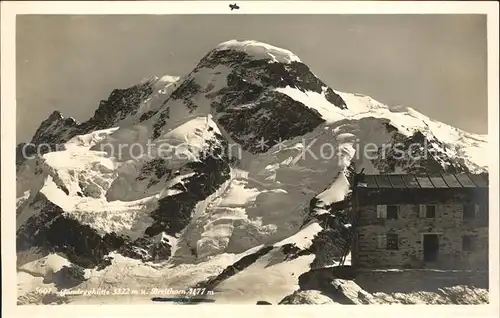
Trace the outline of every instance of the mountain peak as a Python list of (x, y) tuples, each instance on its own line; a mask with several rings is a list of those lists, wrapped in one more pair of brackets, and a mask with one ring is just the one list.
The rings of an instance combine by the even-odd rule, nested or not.
[(49, 121), (53, 121), (63, 119), (62, 113), (56, 110), (52, 112), (52, 113), (48, 118)]
[(253, 40), (247, 40), (243, 41), (235, 40), (230, 40), (219, 44), (215, 49), (216, 51), (229, 50), (240, 51), (259, 59), (268, 59), (272, 61), (282, 63), (301, 62), (300, 58), (292, 52), (286, 49), (280, 48), (266, 43)]
[[(242, 144), (243, 149), (255, 152), (264, 152), (280, 139), (289, 139), (311, 131), (331, 117), (323, 116), (347, 108), (345, 101), (320, 79), (292, 52), (262, 42), (229, 40), (220, 44), (203, 57), (191, 73), (184, 77), (177, 87), (155, 112), (147, 114), (141, 119), (154, 121), (153, 139), (159, 138), (168, 126), (168, 122), (179, 122), (195, 114), (214, 114), (218, 119), (218, 123), (228, 134), (234, 140)], [(255, 141), (262, 138), (270, 140), (268, 145), (260, 149)], [(299, 100), (303, 94), (316, 100)], [(318, 109), (318, 100), (324, 110)]]

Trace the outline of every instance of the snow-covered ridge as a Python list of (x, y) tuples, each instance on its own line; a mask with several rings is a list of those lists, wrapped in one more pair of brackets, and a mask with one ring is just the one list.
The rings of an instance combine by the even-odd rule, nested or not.
[(488, 154), (490, 150), (487, 135), (478, 134), (467, 132), (447, 124), (434, 120), (410, 107), (402, 106), (391, 107), (365, 95), (338, 92), (346, 102), (351, 112), (348, 118), (353, 119), (358, 119), (370, 117), (386, 119), (402, 134), (409, 136), (419, 131), (430, 140), (435, 139), (440, 142), (440, 146), (432, 142), (429, 145), (440, 149), (439, 151), (456, 160), (461, 160), (473, 172), (478, 173), (487, 171), (489, 163)]
[(281, 48), (265, 43), (257, 41), (250, 40), (244, 41), (233, 40), (229, 40), (220, 44), (216, 46), (215, 50), (232, 50), (241, 51), (246, 53), (258, 59), (269, 59), (275, 62), (284, 63), (297, 62), (301, 62), (300, 58), (290, 51), (285, 49)]
[(331, 103), (326, 99), (324, 93), (319, 93), (312, 91), (305, 91), (288, 86), (283, 88), (276, 88), (277, 91), (286, 95), (318, 112), (327, 124), (333, 125), (346, 120), (353, 122), (369, 118), (381, 119), (381, 123), (385, 121), (397, 129), (399, 133), (408, 137), (419, 132), (430, 140), (437, 139), (442, 145), (430, 143), (434, 150), (444, 153), (450, 158), (461, 159), (472, 172), (481, 172), (488, 168), (488, 149), (487, 136), (467, 132), (444, 123), (434, 120), (410, 107), (402, 106), (390, 107), (366, 95), (337, 92), (347, 104), (347, 109), (332, 107)]
[(169, 75), (165, 75), (160, 78), (159, 77), (159, 82), (164, 83), (173, 83), (179, 80), (181, 78), (178, 76)]

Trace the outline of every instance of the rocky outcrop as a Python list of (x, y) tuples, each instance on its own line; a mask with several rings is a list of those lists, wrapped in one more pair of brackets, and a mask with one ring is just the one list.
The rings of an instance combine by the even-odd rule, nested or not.
[(265, 301), (257, 301), (256, 305), (272, 305), (272, 303)]
[(72, 288), (80, 284), (86, 280), (84, 269), (77, 265), (73, 264), (69, 266), (64, 266), (57, 272), (53, 274), (53, 281), (56, 286), (58, 290)]
[(28, 159), (48, 153), (48, 152), (64, 150), (63, 143), (79, 133), (77, 128), (79, 123), (72, 118), (64, 118), (59, 111), (54, 111), (47, 119), (42, 122), (29, 143), (21, 143), (16, 146), (16, 166), (17, 168)]
[[(318, 222), (322, 229), (320, 232), (315, 235), (310, 246), (305, 249), (300, 249), (292, 244), (287, 244), (282, 247), (282, 251), (286, 256), (287, 259), (294, 259), (300, 256), (314, 254), (315, 258), (310, 267), (313, 269), (334, 265), (343, 260), (350, 251), (352, 236), (352, 224), (354, 223), (353, 214), (351, 213), (350, 194), (343, 200), (326, 205), (317, 198), (313, 198), (309, 204), (309, 212), (304, 221), (303, 227), (312, 222)], [(344, 174), (351, 184), (354, 184), (353, 179), (355, 175), (355, 164), (351, 162), (351, 165), (339, 173)]]
[(461, 172), (470, 173), (469, 169), (458, 161), (451, 160), (444, 150), (446, 146), (434, 137), (428, 137), (419, 131), (408, 137), (398, 132), (394, 126), (388, 125), (388, 131), (393, 133), (390, 141), (379, 148), (376, 158), (371, 160), (374, 165), (380, 173), (394, 173), (398, 168), (408, 173), (420, 174), (423, 173), (463, 173)]
[(278, 303), (281, 305), (322, 305), (335, 304), (335, 302), (329, 297), (325, 295), (321, 292), (316, 290), (304, 290), (302, 291), (297, 291), (292, 294), (285, 297)]
[(412, 270), (359, 270), (348, 266), (337, 268), (325, 268), (312, 270), (300, 276), (299, 281), (300, 290), (284, 298), (279, 304), (308, 304), (312, 303), (310, 295), (322, 295), (322, 300), (330, 299), (333, 303), (362, 305), (363, 304), (484, 304), (488, 302), (487, 272), (454, 271)]
[(145, 234), (151, 237), (163, 232), (168, 234), (174, 236), (187, 226), (191, 218), (191, 213), (195, 206), (198, 202), (205, 199), (217, 190), (219, 186), (229, 179), (230, 175), (230, 169), (226, 150), (227, 148), (227, 143), (221, 135), (216, 135), (216, 138), (207, 141), (208, 149), (205, 153), (200, 153), (200, 160), (187, 163), (184, 168), (195, 173), (193, 176), (183, 179), (182, 183), (175, 184), (172, 188), (182, 191), (181, 193), (169, 196), (159, 200), (159, 208), (151, 213), (151, 217), (154, 219), (155, 223), (146, 230)]
[[(213, 106), (220, 110), (220, 116), (218, 121), (223, 128), (228, 131), (231, 137), (241, 145), (242, 149), (255, 153), (265, 152), (273, 146), (283, 140), (291, 139), (295, 137), (300, 136), (312, 131), (324, 121), (318, 113), (286, 95), (278, 92), (271, 91), (261, 94), (258, 98), (244, 101), (227, 100), (227, 95), (223, 96), (220, 102), (214, 102)], [(228, 89), (233, 89), (236, 91), (241, 91), (239, 87), (228, 86)], [(248, 107), (240, 107), (246, 103), (253, 103)], [(265, 140), (264, 144), (259, 143), (260, 140)]]
[(136, 178), (136, 180), (141, 181), (146, 179), (150, 179), (149, 180), (147, 187), (148, 188), (160, 182), (160, 178), (161, 179), (165, 177), (168, 179), (172, 174), (172, 170), (167, 168), (167, 161), (162, 158), (155, 158), (150, 161), (146, 162), (141, 168), (140, 173)]
[(115, 123), (129, 116), (137, 113), (140, 105), (153, 91), (153, 86), (157, 80), (150, 80), (140, 84), (124, 89), (117, 89), (113, 90), (107, 100), (100, 101), (99, 106), (95, 112), (93, 117), (79, 127), (79, 129), (88, 131), (104, 129), (112, 127)]
[(99, 106), (91, 118), (85, 122), (81, 123), (70, 117), (65, 119), (59, 111), (55, 111), (44, 121), (40, 125), (29, 143), (20, 143), (16, 148), (16, 166), (19, 167), (26, 159), (36, 155), (41, 155), (53, 151), (64, 150), (63, 144), (75, 136), (85, 134), (95, 130), (110, 128), (119, 121), (137, 112), (141, 103), (152, 93), (153, 86), (157, 80), (152, 80), (124, 89), (117, 89), (113, 90), (107, 100), (100, 101)]
[(347, 108), (345, 101), (330, 88), (313, 74), (307, 65), (297, 61), (293, 61), (289, 63), (270, 62), (269, 58), (265, 59), (257, 59), (243, 52), (229, 49), (223, 50), (215, 50), (204, 56), (197, 66), (195, 71), (204, 67), (213, 68), (218, 65), (224, 65), (233, 68), (233, 72), (228, 76), (233, 76), (243, 79), (248, 82), (261, 87), (262, 88), (275, 87), (275, 88), (288, 86), (297, 88), (303, 91), (311, 91), (319, 93), (324, 92), (327, 100), (332, 103), (332, 107), (337, 107), (343, 109)]
[(37, 291), (33, 291), (25, 295), (20, 296), (17, 300), (17, 305), (60, 305), (69, 303), (69, 296), (62, 296), (57, 293), (51, 293), (43, 294)]
[[(233, 69), (227, 76), (227, 86), (218, 91), (209, 94), (208, 97), (213, 100), (212, 107), (219, 115), (219, 123), (229, 134), (231, 138), (239, 143), (244, 149), (254, 153), (264, 152), (282, 140), (287, 140), (311, 131), (324, 122), (320, 114), (316, 111), (282, 93), (275, 91), (276, 88), (290, 87), (298, 89), (304, 92), (309, 91), (325, 94), (325, 98), (334, 106), (344, 110), (347, 106), (340, 96), (315, 76), (305, 64), (299, 62), (285, 63), (272, 63), (267, 59), (256, 59), (245, 53), (229, 49), (230, 50), (215, 50), (204, 57), (200, 62), (194, 72), (203, 68), (214, 68), (219, 65), (224, 65)], [(262, 139), (266, 140), (266, 145), (261, 145), (257, 142)]]
[(243, 257), (233, 264), (227, 267), (218, 275), (196, 285), (195, 288), (205, 288), (208, 290), (214, 290), (216, 286), (231, 277), (248, 267), (254, 263), (260, 258), (270, 252), (273, 248), (273, 246), (267, 246), (263, 247), (256, 252)]
[(49, 201), (44, 195), (38, 194), (38, 198), (33, 202), (42, 206), (39, 213), (30, 217), (18, 230), (16, 242), (18, 251), (22, 251), (35, 247), (40, 247), (42, 250), (50, 252), (62, 252), (71, 262), (86, 268), (90, 268), (100, 264), (106, 254), (123, 244), (124, 239), (116, 237), (113, 233), (102, 236), (95, 230), (89, 226), (80, 223), (64, 215), (64, 211), (58, 206)]
[(375, 298), (357, 285), (353, 279), (356, 274), (354, 270), (348, 267), (340, 268), (331, 267), (333, 268), (323, 268), (310, 271), (300, 276), (299, 281), (300, 290), (282, 300), (281, 303), (287, 303), (289, 304), (302, 302), (309, 303), (310, 299), (302, 295), (310, 296), (311, 290), (313, 295), (322, 294), (321, 300), (324, 301), (329, 298), (332, 303), (345, 304), (374, 304), (379, 302)]

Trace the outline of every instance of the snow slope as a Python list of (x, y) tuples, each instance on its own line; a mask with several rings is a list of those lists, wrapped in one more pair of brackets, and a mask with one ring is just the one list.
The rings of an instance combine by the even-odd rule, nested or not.
[(288, 50), (271, 45), (266, 43), (255, 41), (250, 40), (244, 41), (233, 40), (229, 40), (220, 44), (215, 47), (215, 50), (229, 50), (242, 51), (256, 59), (267, 59), (271, 58), (270, 62), (286, 63), (295, 62), (301, 62), (298, 56)]
[[(146, 79), (134, 87), (113, 91), (107, 101), (102, 101), (94, 116), (84, 123), (68, 122), (58, 112), (43, 123), (32, 140), (33, 146), (48, 143), (62, 147), (27, 160), (18, 159), (17, 192), (17, 245), (20, 252), (36, 245), (53, 258), (54, 253), (83, 268), (87, 276), (77, 287), (109, 289), (131, 286), (186, 289), (201, 285), (216, 289), (217, 303), (254, 302), (261, 300), (277, 302), (298, 289), (298, 277), (314, 268), (330, 266), (338, 261), (338, 246), (322, 245), (327, 232), (324, 216), (334, 217), (329, 205), (343, 200), (349, 194), (352, 167), (391, 173), (403, 171), (454, 170), (477, 172), (486, 171), (485, 154), (488, 150), (486, 137), (468, 133), (431, 119), (409, 108), (391, 108), (365, 96), (334, 91), (319, 79), (292, 52), (259, 42), (233, 40), (218, 45), (204, 57), (192, 72), (182, 77), (165, 76)], [(380, 147), (400, 141), (407, 143), (415, 141), (433, 150), (429, 158), (413, 161), (405, 160), (390, 164), (390, 160), (369, 159), (362, 155), (361, 146), (372, 143)], [(23, 287), (19, 296), (28, 295), (38, 285), (57, 291), (58, 285), (44, 283), (35, 277), (44, 276), (43, 271), (19, 269)], [(128, 301), (130, 297), (75, 297), (69, 301), (108, 303)], [(133, 301), (150, 301), (147, 296), (135, 296)]]

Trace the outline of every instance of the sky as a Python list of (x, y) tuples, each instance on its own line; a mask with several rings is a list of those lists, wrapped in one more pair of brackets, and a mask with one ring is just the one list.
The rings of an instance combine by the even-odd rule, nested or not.
[(206, 53), (218, 44), (231, 39), (260, 41), (291, 50), (321, 79), (334, 90), (368, 95), (390, 106), (405, 105), (438, 120), (470, 132), (487, 134), (487, 62), (486, 17), (478, 15), (226, 15), (28, 15), (17, 17), (16, 37), (17, 141), (29, 141), (41, 122), (54, 110), (60, 110), (66, 118), (70, 116), (80, 121), (86, 120), (92, 116), (100, 101), (106, 99), (113, 89), (129, 87), (150, 76), (174, 75), (179, 76), (189, 73)]

